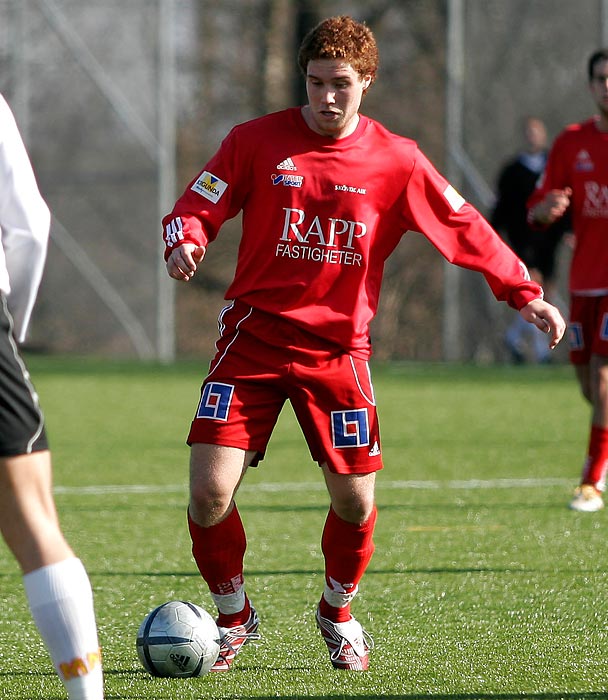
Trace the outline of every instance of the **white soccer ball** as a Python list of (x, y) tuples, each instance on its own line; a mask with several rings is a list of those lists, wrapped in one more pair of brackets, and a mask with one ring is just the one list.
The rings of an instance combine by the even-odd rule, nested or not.
[(183, 601), (171, 601), (158, 606), (145, 617), (138, 631), (136, 645), (139, 658), (143, 666), (151, 675), (159, 677), (195, 677), (207, 674), (217, 659), (220, 647), (219, 632), (215, 621), (211, 615), (202, 608), (192, 603)]

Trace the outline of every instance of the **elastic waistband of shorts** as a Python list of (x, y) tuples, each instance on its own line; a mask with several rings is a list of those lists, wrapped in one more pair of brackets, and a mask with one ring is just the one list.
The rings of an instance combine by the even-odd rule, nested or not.
[(259, 309), (239, 300), (234, 300), (231, 305), (222, 313), (222, 320), (228, 332), (234, 329), (249, 334), (270, 345), (277, 347), (292, 347), (302, 349), (321, 350), (335, 355), (348, 354), (347, 350), (299, 326), (289, 319)]

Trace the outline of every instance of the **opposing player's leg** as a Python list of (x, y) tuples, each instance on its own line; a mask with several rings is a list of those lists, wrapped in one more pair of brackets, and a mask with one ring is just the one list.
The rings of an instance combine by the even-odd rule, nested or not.
[(103, 680), (91, 585), (85, 569), (66, 541), (60, 528), (52, 492), (52, 474), (51, 459), (37, 397), (12, 335), (12, 322), (3, 296), (0, 308), (0, 532), (17, 560), (24, 575), (23, 582), (32, 615), (70, 699), (79, 700), (101, 700), (103, 696)]
[(18, 562), (24, 574), (39, 568), (75, 556), (61, 532), (52, 493), (51, 458), (48, 450), (9, 457), (0, 458), (0, 529), (5, 540)]
[(24, 574), (23, 582), (33, 618), (50, 654), (54, 666), (68, 693), (69, 698), (81, 700), (101, 700), (103, 696), (103, 679), (91, 585), (83, 565), (76, 557), (61, 532), (51, 491), (51, 460), (48, 450), (0, 459), (0, 531), (17, 560)]
[(234, 498), (236, 491), (256, 453), (236, 448), (196, 443), (191, 447), (190, 477), (189, 528), (192, 541), (192, 552), (200, 572), (208, 587), (218, 610), (217, 624), (221, 635), (220, 654), (211, 671), (227, 671), (243, 645), (253, 638), (257, 638), (258, 620), (257, 615), (245, 592), (243, 569), (243, 562), (246, 549), (246, 534)]

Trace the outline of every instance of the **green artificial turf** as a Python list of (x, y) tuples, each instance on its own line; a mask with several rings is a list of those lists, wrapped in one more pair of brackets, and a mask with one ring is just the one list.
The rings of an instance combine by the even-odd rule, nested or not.
[[(312, 462), (290, 408), (284, 411), (263, 464), (247, 476), (237, 500), (247, 530), (246, 585), (261, 618), (261, 641), (245, 647), (230, 672), (186, 680), (152, 679), (140, 666), (135, 649), (136, 631), (147, 612), (167, 599), (187, 599), (214, 610), (192, 559), (186, 523), (188, 448), (183, 444), (207, 364), (152, 365), (31, 357), (28, 363), (45, 412), (54, 456), (56, 498), (64, 531), (88, 570), (94, 589), (108, 700), (320, 698), (493, 699), (532, 698), (539, 700), (607, 698), (608, 617), (606, 531), (608, 513), (578, 514), (566, 507), (581, 470), (589, 415), (568, 367), (472, 367), (414, 364), (373, 366), (386, 467), (378, 476), (376, 550), (352, 610), (376, 641), (368, 673), (346, 673), (333, 670), (313, 616), (324, 581), (320, 537), (329, 502), (317, 467)], [(5, 546), (0, 546), (0, 698), (14, 700), (65, 697), (29, 615), (17, 567)]]

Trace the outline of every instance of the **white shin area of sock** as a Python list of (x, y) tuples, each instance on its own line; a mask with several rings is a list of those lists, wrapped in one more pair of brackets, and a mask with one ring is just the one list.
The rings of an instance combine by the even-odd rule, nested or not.
[(54, 666), (68, 693), (70, 700), (103, 700), (103, 679), (91, 584), (82, 562), (77, 558), (71, 558), (33, 571), (24, 576), (23, 581), (33, 619), (46, 645)]
[(358, 592), (358, 586), (356, 586), (347, 592), (340, 584), (332, 580), (333, 588), (326, 584), (324, 588), (323, 596), (326, 602), (331, 606), (337, 608), (342, 608), (347, 606), (351, 602)]
[(211, 593), (212, 598), (217, 607), (219, 612), (223, 614), (236, 614), (244, 609), (246, 600), (244, 587), (240, 587), (237, 591), (230, 594), (217, 594)]

